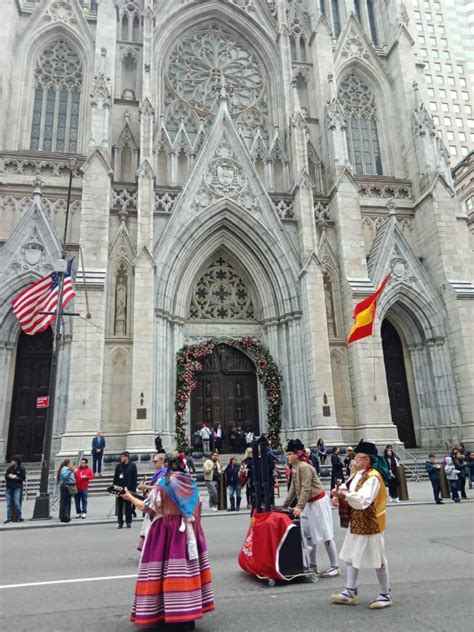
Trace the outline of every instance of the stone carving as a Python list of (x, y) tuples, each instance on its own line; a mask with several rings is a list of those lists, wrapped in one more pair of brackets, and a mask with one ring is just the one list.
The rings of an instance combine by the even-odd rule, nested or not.
[(125, 336), (127, 333), (127, 312), (128, 290), (128, 271), (125, 264), (121, 263), (118, 268), (116, 274), (115, 304), (114, 327), (114, 335), (121, 336)]
[(114, 209), (121, 209), (126, 211), (131, 210), (137, 210), (137, 188), (113, 188), (112, 193), (112, 202), (111, 207)]
[(314, 213), (316, 225), (320, 228), (325, 228), (331, 220), (329, 203), (319, 200), (315, 200), (314, 207)]
[(293, 199), (285, 198), (280, 198), (278, 199), (272, 198), (273, 204), (275, 208), (279, 215), (280, 219), (284, 220), (285, 219), (294, 219)]
[(411, 183), (404, 183), (398, 184), (396, 183), (382, 184), (376, 181), (372, 182), (362, 181), (364, 182), (359, 181), (359, 192), (362, 197), (377, 198), (412, 199)]
[(235, 197), (243, 188), (245, 184), (245, 178), (242, 169), (235, 160), (227, 158), (219, 158), (212, 161), (209, 165), (208, 170), (205, 176), (205, 182), (209, 189), (219, 197)]
[(370, 55), (364, 42), (360, 38), (358, 34), (352, 25), (350, 32), (345, 39), (343, 48), (341, 52), (341, 56), (343, 59), (354, 58), (358, 58), (366, 61), (370, 59)]
[(397, 281), (404, 282), (411, 286), (416, 285), (418, 281), (418, 277), (414, 273), (406, 259), (403, 257), (398, 245), (395, 245), (394, 252), (395, 256), (390, 259), (390, 268), (392, 275), (393, 282)]
[(164, 191), (157, 190), (155, 193), (155, 212), (167, 213), (168, 214), (172, 212), (175, 203), (178, 195), (178, 192)]
[(332, 283), (329, 275), (324, 273), (323, 277), (324, 289), (325, 300), (326, 316), (327, 323), (328, 333), (330, 337), (336, 337), (335, 316), (333, 298), (333, 294)]
[(194, 319), (231, 320), (255, 320), (253, 305), (245, 283), (237, 273), (232, 265), (220, 255), (211, 264), (196, 284), (193, 294), (189, 311), (189, 318)]
[(91, 106), (110, 108), (111, 106), (111, 92), (109, 87), (110, 83), (110, 79), (105, 73), (101, 72), (94, 76), (92, 91), (90, 95), (91, 99)]
[[(0, 174), (5, 175), (9, 174), (16, 175), (40, 175), (44, 177), (69, 177), (69, 162), (64, 160), (27, 158), (16, 157), (3, 152), (0, 156)], [(80, 170), (83, 160), (75, 166), (73, 173), (74, 177), (80, 177)]]
[(44, 15), (44, 20), (51, 23), (61, 22), (67, 24), (75, 24), (77, 21), (72, 7), (70, 2), (65, 0), (57, 0), (49, 5)]

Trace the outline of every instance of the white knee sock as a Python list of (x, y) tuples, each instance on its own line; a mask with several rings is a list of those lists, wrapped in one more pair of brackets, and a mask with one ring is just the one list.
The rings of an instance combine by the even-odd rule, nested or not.
[(312, 566), (316, 566), (316, 558), (317, 546), (315, 545), (309, 545), (309, 557), (310, 565)]
[(357, 589), (358, 581), (359, 569), (354, 568), (352, 564), (348, 563), (347, 566), (347, 580), (346, 584), (347, 588), (353, 589)]
[(325, 542), (326, 551), (328, 555), (331, 567), (338, 567), (338, 561), (337, 550), (333, 539)]
[(389, 577), (387, 565), (383, 565), (381, 568), (375, 569), (380, 588), (380, 594), (389, 594), (390, 589), (389, 586)]

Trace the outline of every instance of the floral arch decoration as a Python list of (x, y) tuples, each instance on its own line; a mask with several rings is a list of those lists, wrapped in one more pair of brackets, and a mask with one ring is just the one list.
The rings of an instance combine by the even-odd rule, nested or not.
[(190, 443), (186, 433), (185, 409), (192, 392), (197, 385), (195, 373), (203, 369), (203, 359), (212, 354), (219, 343), (227, 344), (251, 353), (255, 359), (257, 376), (263, 386), (268, 406), (268, 429), (267, 436), (273, 448), (280, 448), (281, 414), (282, 401), (281, 386), (283, 377), (269, 350), (259, 341), (249, 336), (237, 339), (219, 340), (214, 338), (195, 345), (185, 346), (177, 352), (177, 383), (175, 405), (176, 416), (175, 427), (177, 450), (182, 451), (190, 450)]

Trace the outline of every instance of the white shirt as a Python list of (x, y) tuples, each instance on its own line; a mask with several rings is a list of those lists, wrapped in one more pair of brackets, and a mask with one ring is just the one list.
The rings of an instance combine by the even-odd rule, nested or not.
[[(354, 509), (359, 510), (367, 509), (375, 500), (380, 490), (380, 483), (377, 476), (370, 476), (358, 491), (349, 491), (346, 496), (347, 503)], [(363, 476), (364, 472), (358, 470), (351, 480), (351, 489), (354, 490), (361, 477)], [(341, 485), (340, 489), (347, 489), (346, 483), (345, 485)]]
[(211, 432), (209, 428), (207, 427), (203, 427), (200, 432), (200, 434), (203, 439), (207, 439), (210, 438), (211, 434)]

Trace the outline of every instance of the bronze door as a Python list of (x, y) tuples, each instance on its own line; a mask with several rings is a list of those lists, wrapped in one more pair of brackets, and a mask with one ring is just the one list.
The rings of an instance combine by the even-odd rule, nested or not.
[(416, 441), (411, 409), (402, 344), (398, 333), (391, 323), (385, 319), (382, 324), (381, 332), (387, 383), (389, 396), (392, 420), (397, 427), (399, 438), (404, 444), (406, 448), (416, 448)]
[(37, 461), (41, 460), (47, 408), (37, 409), (36, 404), (37, 398), (48, 394), (52, 349), (52, 331), (49, 327), (45, 332), (31, 336), (22, 333), (19, 338), (18, 345), (10, 422), (7, 455), (8, 460), (13, 454), (20, 454), (25, 461)]
[(238, 350), (225, 344), (220, 344), (211, 356), (205, 359), (203, 370), (196, 374), (197, 385), (191, 396), (191, 434), (201, 428), (204, 421), (211, 427), (220, 423), (223, 431), (223, 438), (221, 452), (228, 453), (230, 448), (229, 443), (230, 430), (233, 424), (238, 424), (245, 431), (252, 430), (255, 434), (259, 433), (258, 405), (257, 394), (257, 380), (255, 366), (247, 356)]

